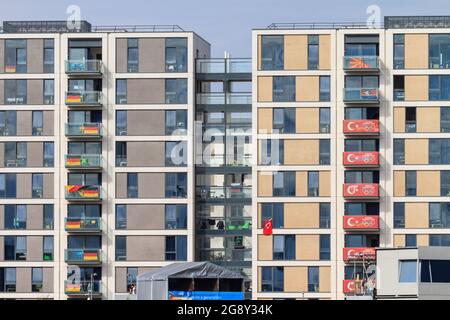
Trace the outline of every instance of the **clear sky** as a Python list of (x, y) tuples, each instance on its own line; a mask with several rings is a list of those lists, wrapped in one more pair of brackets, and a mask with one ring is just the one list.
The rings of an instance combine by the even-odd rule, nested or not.
[(367, 18), (366, 10), (369, 5), (379, 5), (382, 15), (450, 15), (450, 0), (382, 0), (378, 1), (370, 0), (0, 0), (0, 20), (67, 20), (66, 8), (72, 4), (80, 6), (82, 19), (88, 20), (93, 25), (177, 24), (186, 30), (194, 31), (211, 43), (213, 56), (222, 57), (225, 50), (231, 53), (232, 57), (249, 57), (251, 53), (251, 29), (256, 28), (263, 28), (274, 22), (365, 22)]

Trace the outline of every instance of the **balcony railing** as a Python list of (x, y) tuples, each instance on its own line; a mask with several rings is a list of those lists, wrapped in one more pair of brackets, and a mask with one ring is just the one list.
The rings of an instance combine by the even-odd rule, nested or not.
[(102, 104), (102, 92), (100, 91), (67, 91), (66, 94), (65, 103), (69, 106), (101, 106)]
[(241, 231), (251, 230), (252, 224), (252, 217), (237, 217), (227, 218), (221, 217), (223, 218), (217, 217), (205, 217), (198, 220), (198, 230), (211, 230), (232, 231), (236, 231), (243, 230)]
[(344, 88), (344, 102), (351, 103), (364, 103), (362, 102), (371, 103), (378, 103), (379, 101), (379, 90), (376, 88)]
[(379, 164), (379, 152), (344, 152), (343, 155), (343, 162), (344, 166), (378, 166)]
[(77, 264), (100, 264), (101, 262), (101, 250), (99, 249), (66, 249), (65, 252), (65, 261), (66, 263)]
[(343, 187), (343, 194), (345, 198), (378, 198), (379, 196), (379, 184), (373, 183), (366, 183), (368, 184), (360, 183), (345, 183)]
[(196, 72), (199, 73), (251, 73), (252, 71), (251, 59), (241, 58), (231, 58), (229, 59), (197, 59), (196, 66)]
[(351, 71), (362, 71), (366, 70), (368, 71), (379, 70), (379, 60), (377, 56), (344, 56), (343, 61), (343, 66), (344, 70)]
[(5, 166), (8, 167), (26, 167), (27, 163), (27, 158), (19, 158), (15, 159), (9, 159), (5, 161)]
[(252, 94), (248, 92), (232, 93), (219, 93), (216, 92), (212, 93), (197, 93), (197, 104), (210, 105), (219, 105), (230, 104), (232, 105), (237, 104), (241, 105), (244, 104), (248, 104), (248, 105), (252, 104)]
[(97, 232), (101, 231), (101, 218), (97, 218), (93, 217), (95, 218), (65, 218), (65, 230), (68, 232)]
[(99, 154), (83, 154), (79, 155), (69, 154), (70, 155), (65, 155), (65, 167), (67, 168), (78, 169), (100, 169), (102, 165), (102, 156)]
[(362, 231), (367, 230), (379, 230), (379, 216), (372, 215), (352, 216), (347, 215), (343, 217), (343, 228), (346, 230)]
[(210, 249), (200, 249), (200, 260), (205, 261), (225, 262), (236, 261), (252, 261), (252, 248), (232, 249)]
[(67, 185), (65, 188), (65, 199), (72, 201), (97, 201), (102, 199), (101, 190), (101, 186), (97, 185)]
[(83, 138), (88, 137), (98, 138), (102, 136), (101, 123), (66, 123), (65, 128), (65, 135), (68, 137), (79, 137)]
[(371, 247), (358, 247), (354, 248), (343, 248), (343, 260), (346, 261), (372, 261), (376, 260), (376, 249)]
[(77, 281), (79, 282), (69, 280), (65, 280), (64, 282), (65, 288), (65, 294), (68, 295), (101, 295), (101, 281), (97, 280), (91, 281)]
[(343, 126), (343, 130), (344, 134), (366, 134), (370, 135), (375, 134), (379, 134), (380, 131), (379, 126), (379, 120), (344, 120)]
[(101, 74), (102, 72), (102, 61), (100, 60), (67, 60), (65, 63), (65, 71), (67, 74), (74, 75), (82, 75), (97, 74)]
[(203, 187), (196, 187), (196, 193), (198, 198), (205, 200), (211, 199), (212, 200), (218, 199), (233, 198), (251, 198), (252, 191), (252, 187), (232, 186), (225, 187), (217, 186), (205, 186)]

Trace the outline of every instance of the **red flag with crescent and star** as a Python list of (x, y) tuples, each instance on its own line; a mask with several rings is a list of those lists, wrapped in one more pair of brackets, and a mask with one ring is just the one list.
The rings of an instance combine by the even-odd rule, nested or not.
[(272, 233), (273, 226), (272, 223), (272, 219), (265, 219), (264, 222), (263, 234), (266, 235), (271, 235)]

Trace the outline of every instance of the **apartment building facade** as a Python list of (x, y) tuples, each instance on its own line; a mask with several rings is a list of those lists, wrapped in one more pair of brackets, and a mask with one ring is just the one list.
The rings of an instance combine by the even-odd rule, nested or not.
[[(448, 17), (386, 17), (384, 28), (368, 28), (364, 26), (334, 25), (278, 24), (253, 31), (253, 117), (255, 142), (252, 152), (260, 158), (253, 166), (253, 223), (259, 227), (253, 230), (253, 297), (259, 299), (342, 299), (356, 294), (359, 281), (374, 282), (375, 247), (432, 246), (445, 246), (450, 236), (447, 221), (447, 142), (449, 138), (446, 120), (449, 105), (449, 53), (450, 27)], [(270, 220), (274, 231), (264, 234), (263, 225)]]

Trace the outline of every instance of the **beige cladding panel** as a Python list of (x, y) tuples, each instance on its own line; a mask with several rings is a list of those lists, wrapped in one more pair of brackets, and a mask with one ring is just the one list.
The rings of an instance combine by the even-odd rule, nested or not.
[(405, 192), (406, 188), (405, 183), (405, 171), (394, 171), (394, 196), (397, 197), (401, 197), (405, 196)]
[(405, 247), (406, 245), (406, 238), (404, 234), (395, 234), (393, 237), (393, 241), (395, 249), (396, 248)]
[(120, 293), (126, 293), (127, 291), (127, 268), (125, 267), (119, 267), (115, 268), (115, 292)]
[(17, 120), (16, 131), (18, 136), (31, 136), (32, 134), (32, 111), (18, 111), (17, 114)]
[(417, 179), (417, 196), (440, 196), (440, 171), (416, 171)]
[(266, 134), (272, 133), (273, 125), (273, 109), (271, 108), (258, 108), (258, 132), (261, 133), (268, 133)]
[(403, 107), (395, 107), (393, 108), (394, 112), (394, 132), (397, 133), (401, 133), (405, 132), (405, 108)]
[(158, 166), (162, 167), (165, 166), (165, 142), (147, 142), (127, 142), (127, 167), (153, 167)]
[(127, 135), (165, 135), (165, 112), (161, 110), (127, 110)]
[[(4, 236), (0, 236), (0, 248), (5, 248), (4, 247)], [(0, 261), (4, 261), (4, 250), (2, 250), (0, 249)]]
[(308, 269), (304, 265), (300, 267), (284, 267), (284, 292), (308, 292)]
[(405, 34), (405, 54), (405, 69), (428, 69), (428, 34)]
[(138, 173), (138, 198), (165, 198), (165, 173)]
[(273, 176), (272, 172), (261, 171), (263, 172), (258, 172), (258, 196), (263, 197), (269, 197), (273, 195)]
[(25, 173), (27, 174), (16, 174), (16, 194), (18, 199), (26, 199), (31, 198), (32, 194), (32, 174)]
[(27, 104), (32, 105), (42, 105), (43, 103), (43, 80), (41, 79), (28, 79), (27, 82)]
[(320, 235), (309, 235), (303, 234), (301, 235), (296, 235), (296, 260), (316, 261), (320, 259)]
[(308, 67), (308, 35), (284, 35), (284, 70), (306, 70)]
[(273, 260), (273, 238), (272, 236), (264, 235), (258, 235), (258, 240), (257, 238), (258, 244), (257, 243), (258, 251), (258, 260), (262, 261), (267, 260)]
[(436, 133), (440, 132), (440, 107), (417, 107), (416, 110), (417, 128), (417, 132)]
[(126, 239), (127, 257), (127, 261), (165, 261), (165, 236), (127, 236)]
[(163, 230), (165, 227), (165, 205), (135, 204), (128, 204), (127, 207), (127, 230)]
[(319, 171), (319, 196), (322, 197), (327, 197), (331, 196), (331, 172), (329, 171)]
[(296, 101), (303, 102), (314, 102), (319, 101), (320, 92), (319, 91), (319, 76), (296, 76)]
[(5, 104), (4, 97), (4, 80), (2, 79), (0, 79), (0, 105), (1, 105)]
[(4, 152), (5, 146), (4, 142), (0, 142), (0, 168), (3, 167), (5, 167), (5, 163)]
[(21, 293), (30, 293), (32, 288), (32, 277), (31, 268), (27, 268), (19, 267), (20, 268), (16, 268), (16, 292)]
[(429, 216), (428, 211), (429, 203), (421, 203), (411, 202), (409, 203), (405, 203), (405, 228), (409, 229), (418, 228), (429, 228)]
[(43, 198), (47, 199), (54, 198), (54, 178), (53, 173), (46, 173), (44, 174), (43, 175)]
[(257, 86), (258, 84), (258, 102), (272, 102), (273, 98), (273, 77), (271, 76), (259, 76)]
[(43, 39), (27, 39), (27, 73), (35, 74), (39, 73), (43, 73), (43, 63), (44, 59), (43, 54), (43, 48), (44, 46)]
[(319, 267), (319, 292), (330, 292), (331, 290), (331, 267), (330, 267), (323, 266)]
[(296, 129), (296, 133), (319, 133), (320, 129), (320, 108), (296, 108), (296, 123), (295, 121)]
[(304, 197), (308, 195), (308, 172), (306, 171), (297, 171), (296, 174), (296, 179), (295, 183), (296, 188), (295, 190), (296, 196), (300, 197)]
[(319, 210), (319, 203), (284, 203), (284, 229), (293, 228), (319, 228), (320, 219)]
[(319, 140), (309, 140), (301, 139), (297, 140), (285, 139), (284, 142), (284, 165), (315, 165), (319, 164)]
[(27, 166), (30, 167), (42, 167), (43, 165), (43, 143), (41, 142), (28, 142), (27, 145)]
[(128, 66), (128, 59), (127, 55), (128, 47), (128, 39), (126, 38), (120, 38), (116, 39), (116, 72), (119, 73), (123, 73), (127, 72)]
[(329, 35), (319, 35), (319, 69), (322, 70), (327, 70), (331, 69), (331, 36)]
[(405, 84), (405, 101), (427, 101), (429, 97), (428, 84), (428, 75), (406, 75), (404, 80)]
[(116, 197), (119, 198), (127, 198), (127, 173), (116, 173)]
[(36, 205), (28, 204), (26, 208), (27, 213), (27, 217), (26, 221), (27, 225), (27, 229), (34, 230), (38, 230), (43, 228), (43, 205), (39, 204), (40, 205)]
[[(5, 53), (5, 43), (4, 39), (0, 39), (0, 74), (4, 73), (4, 69)], [(2, 100), (0, 100), (0, 104), (2, 104)]]
[(127, 100), (128, 104), (156, 104), (165, 102), (165, 79), (128, 79), (127, 84)]
[(43, 237), (41, 236), (27, 236), (26, 238), (27, 252), (27, 256), (26, 260), (29, 261), (43, 261)]
[(50, 136), (54, 135), (54, 112), (52, 111), (43, 111), (43, 135), (46, 136)]
[(159, 73), (165, 72), (165, 38), (139, 38), (139, 72), (161, 72)]
[(50, 293), (54, 291), (54, 287), (53, 282), (54, 282), (54, 278), (53, 276), (54, 272), (53, 268), (43, 268), (43, 292)]
[(428, 164), (429, 159), (428, 154), (428, 139), (405, 139), (405, 164)]
[(417, 246), (429, 246), (429, 235), (425, 234), (418, 234), (416, 237), (416, 242)]

